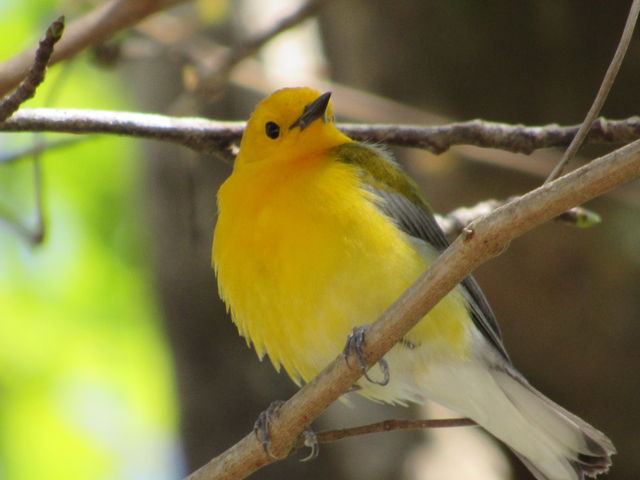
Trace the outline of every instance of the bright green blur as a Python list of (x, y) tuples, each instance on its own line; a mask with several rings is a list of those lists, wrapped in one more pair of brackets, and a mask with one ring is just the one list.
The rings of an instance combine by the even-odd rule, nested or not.
[[(151, 290), (142, 225), (144, 217), (140, 199), (140, 162), (133, 141), (101, 137), (43, 155), (45, 198), (48, 228), (45, 244), (33, 249), (6, 227), (0, 225), (0, 478), (14, 480), (175, 478), (179, 473), (179, 455), (175, 436), (176, 412), (170, 361)], [(57, 84), (62, 69), (54, 67), (36, 97), (27, 107), (43, 106), (51, 88), (55, 88), (53, 107), (131, 109), (133, 104), (125, 99), (116, 74), (102, 71), (78, 59)], [(3, 37), (0, 61), (16, 51), (60, 12), (43, 13), (47, 4), (56, 2), (0, 2)], [(0, 215), (9, 212), (32, 224), (32, 166), (28, 160), (9, 166), (0, 166)], [(29, 145), (35, 138), (30, 134), (0, 134), (1, 154)]]

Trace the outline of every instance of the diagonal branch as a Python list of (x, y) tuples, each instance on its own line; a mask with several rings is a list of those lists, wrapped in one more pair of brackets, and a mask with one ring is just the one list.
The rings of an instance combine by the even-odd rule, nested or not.
[(83, 137), (67, 137), (50, 141), (43, 141), (34, 143), (22, 149), (12, 151), (10, 150), (0, 152), (0, 166), (13, 164), (22, 161), (49, 151), (72, 146), (91, 139), (91, 136), (87, 136)]
[(47, 30), (44, 37), (40, 42), (35, 53), (35, 58), (30, 68), (25, 77), (13, 93), (4, 97), (0, 101), (0, 123), (4, 121), (12, 115), (19, 107), (23, 103), (34, 96), (36, 88), (41, 84), (45, 77), (45, 73), (55, 45), (60, 39), (64, 30), (64, 17), (60, 17), (50, 25)]
[[(22, 109), (0, 126), (0, 131), (43, 131), (73, 133), (106, 133), (171, 142), (202, 152), (220, 152), (240, 140), (245, 122), (224, 122), (199, 118), (174, 117), (152, 114), (90, 110), (40, 108), (36, 109)], [(355, 140), (381, 142), (389, 145), (420, 148), (439, 154), (456, 145), (471, 145), (520, 153), (530, 153), (537, 149), (567, 146), (580, 126), (561, 126), (554, 124), (543, 126), (526, 126), (475, 120), (471, 121), (434, 126), (340, 124), (341, 130)], [(601, 118), (591, 128), (588, 140), (593, 143), (626, 143), (640, 138), (640, 117), (631, 117), (623, 120), (609, 120)]]
[[(72, 57), (87, 47), (99, 44), (117, 32), (134, 25), (147, 16), (185, 1), (186, 0), (111, 0), (101, 4), (82, 17), (72, 22), (67, 26), (64, 38), (59, 43), (51, 60), (51, 64)], [(34, 47), (21, 53), (0, 65), (0, 96), (5, 94), (17, 85), (26, 75), (31, 66), (35, 51)]]
[[(225, 49), (223, 54), (217, 57), (215, 62), (211, 65), (198, 61), (201, 71), (198, 79), (198, 87), (201, 93), (212, 92), (221, 87), (227, 80), (228, 75), (238, 63), (256, 53), (266, 44), (281, 33), (301, 23), (316, 14), (325, 0), (308, 0), (290, 15), (282, 19), (266, 31), (248, 39), (244, 42), (230, 49)], [(199, 60), (197, 57), (192, 60)]]
[[(367, 344), (364, 352), (368, 365), (373, 365), (432, 308), (453, 288), (476, 268), (490, 258), (500, 254), (512, 240), (569, 209), (601, 194), (633, 178), (640, 176), (640, 141), (636, 141), (588, 164), (552, 182), (546, 184), (507, 204), (472, 224), (433, 264), (367, 331)], [(340, 355), (315, 379), (300, 390), (281, 406), (271, 424), (270, 432), (271, 436), (270, 450), (277, 458), (284, 458), (295, 448), (298, 435), (334, 401), (345, 392), (362, 375), (355, 361), (346, 363)], [(261, 444), (252, 432), (236, 444), (189, 476), (187, 480), (240, 479), (275, 460), (266, 454)]]
[[(39, 43), (35, 53), (35, 57), (31, 66), (25, 77), (12, 94), (7, 95), (0, 100), (0, 124), (12, 115), (20, 106), (25, 101), (33, 97), (37, 88), (43, 81), (45, 77), (45, 73), (56, 44), (61, 38), (65, 27), (64, 17), (60, 17), (48, 27), (44, 37)], [(7, 215), (0, 216), (0, 221), (23, 237), (33, 246), (43, 242), (45, 235), (44, 206), (42, 187), (42, 166), (39, 156), (35, 154), (33, 164), (33, 177), (35, 196), (35, 209), (36, 213), (35, 228), (31, 230), (16, 220)]]

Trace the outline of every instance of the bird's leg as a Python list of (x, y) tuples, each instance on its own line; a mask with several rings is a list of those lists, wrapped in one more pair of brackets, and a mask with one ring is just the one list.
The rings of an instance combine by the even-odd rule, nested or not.
[(278, 461), (278, 459), (270, 450), (269, 445), (271, 441), (269, 427), (271, 422), (271, 418), (276, 415), (278, 410), (284, 402), (280, 400), (275, 400), (270, 404), (268, 408), (260, 413), (254, 425), (253, 431), (263, 447), (266, 454), (271, 458)]
[(354, 351), (364, 376), (369, 382), (382, 386), (389, 384), (390, 376), (388, 364), (384, 358), (380, 359), (378, 362), (383, 373), (384, 377), (382, 381), (378, 381), (371, 378), (368, 374), (368, 367), (364, 357), (363, 349), (365, 344), (365, 332), (370, 326), (366, 325), (355, 327), (352, 332), (348, 337), (343, 353), (344, 357), (348, 364), (349, 356), (352, 350)]
[[(278, 410), (285, 403), (280, 400), (274, 400), (265, 411), (261, 412), (254, 425), (254, 433), (262, 445), (266, 454), (271, 458), (275, 460), (281, 460), (271, 452), (269, 446), (271, 441), (270, 432), (270, 427), (271, 419), (278, 414)], [(307, 425), (300, 435), (303, 445), (310, 448), (310, 453), (300, 461), (308, 461), (314, 459), (318, 456), (319, 446), (315, 432)]]
[(316, 434), (311, 428), (312, 427), (307, 426), (300, 435), (302, 439), (304, 446), (309, 447), (310, 451), (308, 455), (299, 461), (303, 462), (309, 461), (314, 459), (318, 456), (319, 452), (319, 445)]

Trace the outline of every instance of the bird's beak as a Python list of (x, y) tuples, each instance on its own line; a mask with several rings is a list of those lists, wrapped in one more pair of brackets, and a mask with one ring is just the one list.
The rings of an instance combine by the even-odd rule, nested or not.
[(313, 122), (318, 119), (324, 117), (329, 101), (332, 92), (325, 92), (310, 104), (306, 105), (302, 114), (289, 128), (290, 130), (299, 126), (302, 131)]

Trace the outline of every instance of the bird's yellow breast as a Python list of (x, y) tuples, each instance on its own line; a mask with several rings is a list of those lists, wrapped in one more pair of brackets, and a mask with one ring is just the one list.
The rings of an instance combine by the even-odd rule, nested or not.
[[(260, 356), (267, 353), (276, 367), (283, 366), (294, 380), (310, 380), (340, 352), (352, 327), (373, 322), (426, 268), (436, 255), (429, 247), (419, 248), (376, 207), (374, 195), (361, 187), (355, 168), (326, 156), (300, 159), (295, 162), (255, 162), (237, 167), (218, 193), (219, 217), (214, 236), (213, 260), (221, 293), (241, 334), (251, 342)], [(469, 318), (462, 296), (455, 290), (412, 330), (406, 338), (413, 343), (445, 343), (455, 351), (464, 352)]]

